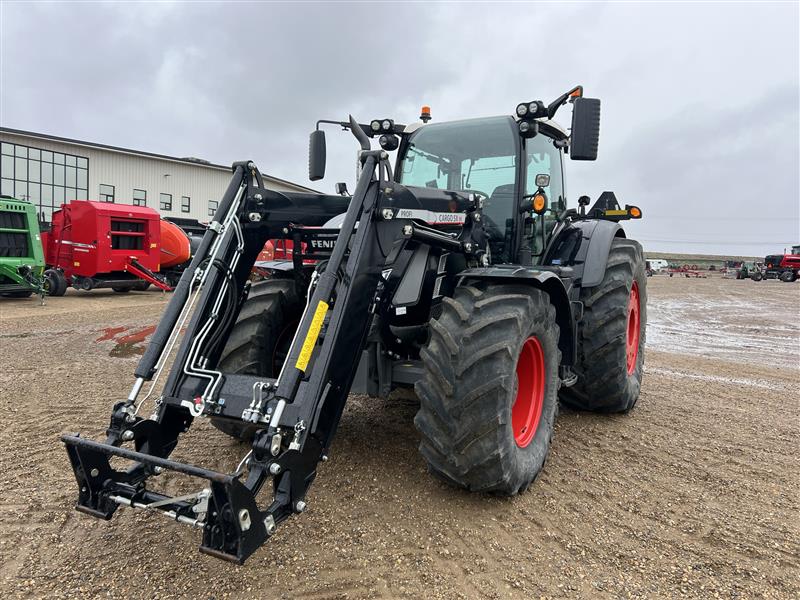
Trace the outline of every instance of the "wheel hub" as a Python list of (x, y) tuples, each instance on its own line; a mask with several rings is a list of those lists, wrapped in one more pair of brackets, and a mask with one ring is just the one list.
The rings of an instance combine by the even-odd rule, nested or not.
[(634, 281), (631, 288), (628, 310), (626, 346), (626, 353), (627, 371), (628, 375), (632, 374), (636, 367), (639, 347), (640, 335), (640, 298), (639, 294), (638, 283)]
[(533, 439), (538, 428), (543, 408), (545, 388), (545, 370), (544, 353), (539, 340), (535, 337), (531, 337), (526, 340), (521, 349), (516, 369), (517, 390), (515, 400), (512, 406), (512, 428), (515, 441), (518, 447), (523, 448), (529, 445)]

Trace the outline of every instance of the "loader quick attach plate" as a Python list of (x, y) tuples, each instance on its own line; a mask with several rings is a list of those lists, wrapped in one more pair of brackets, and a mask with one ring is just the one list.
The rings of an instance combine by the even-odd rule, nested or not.
[[(79, 487), (77, 510), (108, 521), (119, 505), (160, 511), (172, 519), (203, 529), (201, 552), (239, 564), (261, 546), (270, 534), (265, 520), (275, 526), (272, 518), (258, 509), (253, 492), (233, 476), (115, 446), (94, 441), (75, 435), (64, 435), (60, 438), (65, 444)], [(185, 497), (172, 498), (146, 489), (144, 483), (147, 476), (163, 470), (170, 470), (206, 480), (211, 484), (197, 500), (189, 500)], [(110, 455), (134, 461), (135, 465), (127, 471), (116, 471), (109, 463)]]

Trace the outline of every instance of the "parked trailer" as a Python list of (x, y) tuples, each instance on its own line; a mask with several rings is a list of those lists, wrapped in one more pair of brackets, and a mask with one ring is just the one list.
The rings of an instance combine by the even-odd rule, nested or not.
[[(67, 284), (77, 289), (111, 288), (116, 292), (123, 293), (132, 290), (145, 290), (150, 284), (167, 291), (172, 289), (159, 273), (161, 266), (161, 219), (156, 211), (147, 207), (120, 205), (83, 200), (73, 200), (54, 212), (51, 230), (42, 235), (47, 264), (62, 273)], [(66, 285), (60, 295), (66, 291)]]
[(651, 259), (647, 262), (649, 262), (653, 271), (657, 272), (668, 268), (669, 264), (667, 260), (663, 259)]

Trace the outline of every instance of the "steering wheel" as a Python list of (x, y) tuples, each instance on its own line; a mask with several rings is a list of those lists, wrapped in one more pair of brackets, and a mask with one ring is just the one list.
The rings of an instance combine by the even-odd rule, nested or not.
[(480, 190), (472, 189), (468, 190), (462, 190), (462, 191), (482, 196), (484, 197), (482, 215), (484, 224), (484, 228), (491, 238), (502, 240), (504, 237), (504, 229), (501, 229), (487, 213), (485, 209), (489, 206), (488, 202), (492, 196)]

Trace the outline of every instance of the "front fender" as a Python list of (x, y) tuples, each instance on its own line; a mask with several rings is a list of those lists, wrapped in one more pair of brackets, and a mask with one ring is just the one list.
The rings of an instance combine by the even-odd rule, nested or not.
[(472, 281), (478, 281), (504, 283), (514, 283), (530, 285), (547, 293), (556, 311), (556, 321), (560, 329), (559, 346), (562, 353), (562, 365), (573, 365), (575, 361), (576, 346), (575, 327), (576, 320), (573, 314), (573, 306), (570, 301), (568, 291), (562, 279), (552, 271), (530, 267), (496, 265), (488, 267), (467, 269), (457, 274), (457, 280), (461, 283)]

